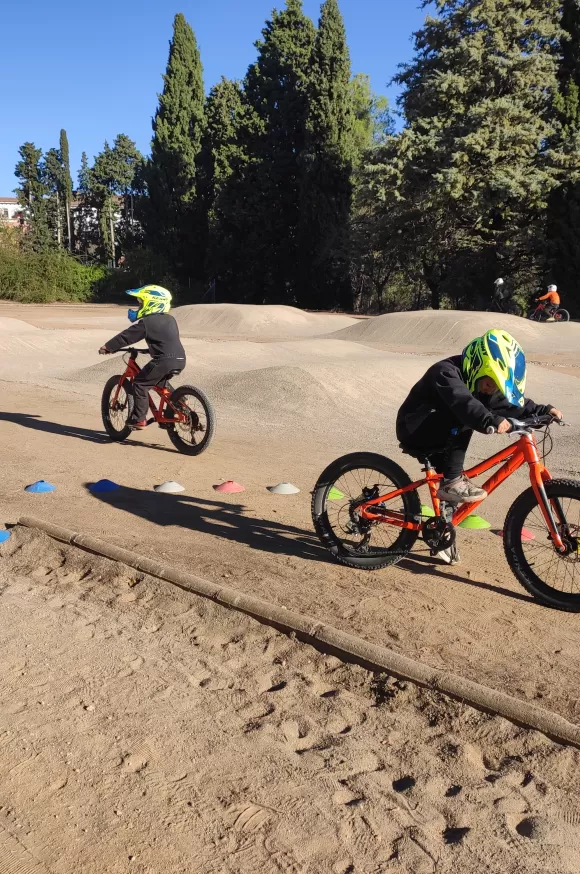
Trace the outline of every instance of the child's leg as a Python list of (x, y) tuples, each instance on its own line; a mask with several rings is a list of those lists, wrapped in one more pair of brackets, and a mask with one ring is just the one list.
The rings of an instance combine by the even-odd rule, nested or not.
[(448, 441), (444, 458), (443, 469), (444, 482), (449, 483), (459, 479), (463, 476), (465, 465), (465, 459), (468, 447), (473, 433), (472, 430), (460, 430), (455, 434), (451, 434)]
[(465, 458), (467, 449), (473, 433), (471, 430), (461, 430), (450, 438), (445, 456), (443, 471), (444, 477), (438, 492), (440, 499), (451, 503), (473, 502), (483, 500), (487, 495), (486, 491), (472, 483), (464, 477)]

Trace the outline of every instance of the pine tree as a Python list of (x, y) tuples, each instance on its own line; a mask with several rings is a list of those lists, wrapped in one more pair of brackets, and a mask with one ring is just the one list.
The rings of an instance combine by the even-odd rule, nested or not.
[(60, 155), (63, 171), (63, 190), (65, 205), (67, 236), (67, 247), (71, 253), (74, 247), (71, 209), (73, 197), (73, 188), (70, 168), (69, 145), (66, 130), (61, 129), (59, 147)]
[(236, 299), (291, 303), (295, 302), (300, 280), (300, 248), (298, 238), (300, 219), (301, 169), (300, 158), (305, 145), (310, 63), (315, 33), (314, 25), (303, 12), (301, 0), (287, 0), (283, 11), (274, 10), (262, 33), (263, 38), (256, 43), (259, 58), (248, 70), (244, 83), (245, 121), (239, 132), (239, 142), (248, 159), (234, 174), (220, 197), (223, 232), (223, 250), (227, 257), (228, 275), (220, 277), (225, 294)]
[(555, 131), (550, 111), (556, 80), (557, 65), (553, 48), (560, 34), (558, 19), (559, 0), (437, 0), (437, 12), (416, 35), (414, 60), (403, 68), (397, 79), (404, 89), (400, 103), (409, 126), (385, 147), (380, 175), (376, 167), (372, 184), (387, 213), (393, 200), (406, 206), (401, 238), (392, 242), (418, 251), (424, 280), (431, 291), (433, 307), (439, 307), (443, 293), (455, 294), (460, 285), (474, 298), (478, 290), (490, 284), (499, 269), (502, 275), (517, 271), (522, 265), (536, 271), (547, 197), (558, 181), (557, 156), (548, 148)]
[(22, 247), (38, 252), (43, 252), (50, 248), (53, 242), (49, 225), (46, 198), (48, 193), (41, 165), (42, 151), (38, 149), (30, 142), (26, 142), (19, 148), (20, 160), (17, 164), (15, 170), (16, 177), (21, 180), (21, 186), (15, 190), (20, 203), (23, 207), (27, 222), (26, 231), (22, 238)]
[(354, 75), (350, 83), (354, 117), (354, 127), (353, 131), (356, 153), (357, 165), (365, 153), (373, 147), (384, 143), (388, 137), (394, 135), (394, 122), (389, 106), (389, 102), (386, 96), (377, 94), (372, 91), (370, 77), (366, 74), (359, 73)]
[(305, 147), (301, 162), (303, 170), (301, 193), (300, 261), (302, 270), (298, 300), (303, 307), (326, 308), (340, 303), (343, 308), (352, 308), (348, 254), (350, 248), (348, 238), (352, 201), (352, 173), (356, 158), (355, 119), (349, 54), (344, 23), (336, 0), (324, 0), (312, 55), (309, 81)]
[(205, 127), (204, 96), (201, 60), (194, 33), (183, 15), (179, 13), (175, 17), (163, 90), (153, 122), (153, 136), (151, 158), (147, 174), (149, 205), (143, 217), (148, 242), (158, 252), (171, 258), (182, 275), (200, 276), (203, 269), (203, 242), (200, 238), (200, 213), (196, 202), (198, 181), (197, 160)]
[(87, 260), (95, 252), (98, 244), (98, 236), (95, 218), (96, 208), (93, 204), (90, 175), (90, 170), (86, 152), (83, 152), (81, 158), (81, 166), (78, 173), (78, 204), (73, 216), (73, 236), (75, 244), (75, 251)]
[(547, 233), (545, 281), (556, 283), (566, 301), (566, 305), (576, 315), (580, 309), (580, 293), (578, 289), (578, 276), (580, 272), (580, 158), (580, 50), (580, 0), (564, 0), (561, 21), (563, 33), (560, 43), (561, 52), (558, 72), (559, 90), (554, 99), (554, 111), (559, 127), (559, 134), (555, 141), (555, 148), (564, 152), (569, 159), (564, 180), (551, 194), (547, 215)]
[(133, 141), (127, 135), (121, 134), (116, 137), (112, 147), (105, 141), (103, 150), (96, 156), (93, 167), (89, 168), (83, 152), (83, 163), (79, 177), (79, 187), (87, 217), (92, 225), (96, 213), (99, 231), (98, 255), (115, 266), (118, 253), (118, 238), (117, 230), (120, 222), (123, 199), (132, 193), (135, 177), (139, 173), (143, 160)]

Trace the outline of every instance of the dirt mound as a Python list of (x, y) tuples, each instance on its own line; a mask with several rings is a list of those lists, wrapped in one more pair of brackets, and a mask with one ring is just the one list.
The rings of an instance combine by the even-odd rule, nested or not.
[(24, 332), (35, 332), (39, 330), (38, 328), (22, 320), (9, 317), (0, 316), (0, 332), (15, 332), (19, 333)]
[(115, 356), (101, 361), (96, 364), (70, 371), (58, 377), (63, 380), (81, 384), (98, 383), (104, 384), (113, 374), (121, 374), (125, 369), (125, 364), (119, 356)]
[(198, 304), (179, 307), (172, 311), (178, 323), (182, 336), (244, 336), (254, 338), (287, 338), (314, 336), (320, 334), (333, 332), (355, 324), (355, 320), (343, 315), (308, 313), (292, 306), (273, 305), (221, 304)]
[(537, 323), (514, 316), (482, 312), (471, 312), (439, 310), (387, 314), (356, 323), (333, 334), (333, 338), (410, 350), (423, 353), (458, 352), (472, 339), (490, 328), (499, 327), (511, 332), (525, 349), (528, 357), (553, 355), (562, 357), (577, 353), (580, 343), (580, 325), (575, 323), (558, 324)]
[(319, 417), (322, 411), (329, 411), (333, 406), (332, 400), (324, 385), (302, 368), (290, 366), (264, 368), (236, 373), (228, 373), (209, 381), (207, 385), (212, 397), (223, 403), (259, 410), (270, 410), (283, 413), (299, 413), (306, 418)]

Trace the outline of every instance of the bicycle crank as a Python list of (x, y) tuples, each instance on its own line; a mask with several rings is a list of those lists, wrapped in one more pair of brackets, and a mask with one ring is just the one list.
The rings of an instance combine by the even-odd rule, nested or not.
[(423, 539), (428, 546), (433, 554), (450, 547), (455, 543), (456, 537), (455, 527), (442, 516), (429, 518), (421, 525), (421, 532)]

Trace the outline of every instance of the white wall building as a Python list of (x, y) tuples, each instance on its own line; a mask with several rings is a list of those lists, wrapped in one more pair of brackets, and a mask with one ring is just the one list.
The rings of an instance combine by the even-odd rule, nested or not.
[(13, 226), (19, 224), (19, 214), (23, 211), (16, 197), (4, 197), (0, 196), (0, 221), (3, 221)]

